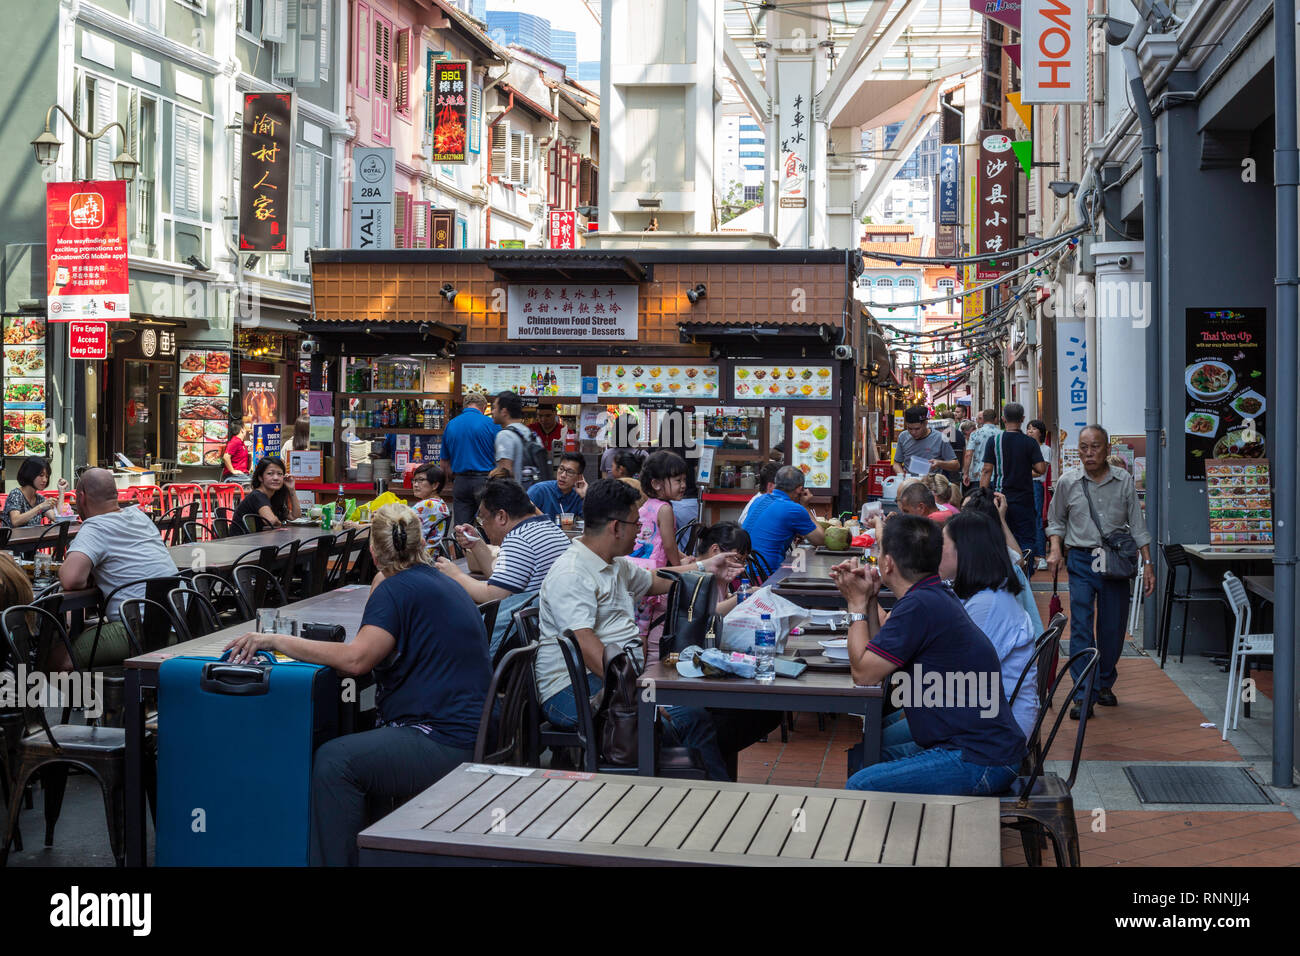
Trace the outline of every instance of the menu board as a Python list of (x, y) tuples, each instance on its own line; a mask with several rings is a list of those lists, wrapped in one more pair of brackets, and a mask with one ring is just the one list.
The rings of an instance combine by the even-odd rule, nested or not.
[(227, 350), (210, 350), (182, 346), (178, 356), (180, 372), (180, 402), (178, 410), (177, 463), (181, 466), (221, 466), (225, 446), (229, 438), (231, 352)]
[(1211, 459), (1205, 462), (1211, 545), (1242, 544), (1273, 545), (1273, 532), (1270, 465), (1269, 460)]
[(676, 398), (717, 398), (719, 375), (717, 366), (701, 365), (649, 365), (625, 363), (617, 365), (600, 365), (597, 370), (599, 397), (662, 396)]
[(44, 317), (9, 316), (4, 319), (3, 335), (4, 351), (4, 418), (3, 441), (5, 456), (47, 455), (46, 428), (46, 326)]
[(792, 422), (791, 441), (791, 463), (805, 474), (805, 486), (811, 489), (830, 489), (832, 481), (833, 432), (831, 416), (795, 415)]
[(1186, 309), (1187, 347), (1184, 375), (1185, 409), (1185, 478), (1197, 481), (1204, 480), (1207, 459), (1261, 459), (1265, 454), (1266, 376), (1270, 359), (1266, 347), (1266, 310), (1262, 308), (1233, 309)]
[(733, 371), (733, 394), (737, 399), (796, 400), (829, 401), (834, 399), (833, 370), (828, 366), (792, 366), (745, 365), (735, 367)]
[(575, 397), (581, 394), (581, 365), (524, 364), (461, 364), (462, 394), (479, 393), (493, 396), (502, 391), (512, 391), (521, 396), (534, 397), (562, 396)]
[(425, 362), (424, 377), (424, 388), (425, 392), (442, 393), (448, 393), (452, 392), (453, 374), (453, 366), (451, 361), (429, 360)]

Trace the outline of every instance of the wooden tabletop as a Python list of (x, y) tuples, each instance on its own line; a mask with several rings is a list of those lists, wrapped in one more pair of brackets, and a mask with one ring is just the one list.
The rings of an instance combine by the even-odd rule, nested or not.
[[(300, 623), (307, 622), (341, 624), (346, 631), (346, 641), (351, 641), (359, 629), (369, 591), (367, 585), (349, 585), (297, 602), (286, 605), (280, 609), (281, 616), (296, 618)], [(244, 622), (189, 641), (180, 643), (149, 653), (131, 658), (124, 662), (124, 667), (156, 671), (165, 660), (180, 656), (202, 656), (219, 657), (231, 640), (253, 630), (255, 626), (253, 622)]]
[[(763, 683), (753, 679), (735, 678), (693, 678), (681, 676), (676, 669), (657, 662), (644, 670), (642, 680), (652, 681), (656, 690), (677, 691), (695, 689), (708, 692), (756, 694), (788, 694), (795, 693), (812, 697), (841, 698), (880, 698), (883, 694), (882, 685), (858, 686), (854, 684), (850, 672), (805, 670), (798, 678), (777, 677), (771, 682)], [(837, 635), (824, 635), (820, 639), (827, 639)]]
[(1188, 544), (1183, 546), (1186, 552), (1205, 561), (1272, 561), (1274, 557), (1274, 548), (1264, 545), (1235, 545)]
[(439, 782), (358, 836), (362, 865), (437, 863), (440, 856), (481, 863), (504, 862), (586, 865), (819, 865), (1000, 866), (999, 800), (988, 797), (934, 796), (595, 774), (462, 764)]
[(1256, 594), (1270, 603), (1274, 601), (1274, 575), (1249, 575), (1242, 578), (1243, 582), (1247, 590)]

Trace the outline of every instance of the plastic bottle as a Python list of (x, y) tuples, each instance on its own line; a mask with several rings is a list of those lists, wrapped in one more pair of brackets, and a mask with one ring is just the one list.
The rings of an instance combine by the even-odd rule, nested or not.
[(741, 578), (739, 584), (737, 591), (737, 606), (742, 604), (750, 597), (750, 588), (748, 578)]
[(760, 618), (760, 625), (755, 629), (754, 642), (754, 655), (756, 659), (756, 669), (755, 680), (766, 683), (774, 681), (775, 675), (776, 637), (770, 614), (763, 613)]

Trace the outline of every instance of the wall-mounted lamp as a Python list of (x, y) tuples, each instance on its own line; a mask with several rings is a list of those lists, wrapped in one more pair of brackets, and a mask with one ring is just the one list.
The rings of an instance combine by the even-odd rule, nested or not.
[(446, 282), (439, 290), (439, 294), (445, 298), (449, 303), (454, 304), (457, 293), (456, 288), (450, 282)]
[(696, 304), (700, 300), (706, 298), (707, 294), (706, 287), (702, 282), (686, 292), (686, 296), (692, 305)]

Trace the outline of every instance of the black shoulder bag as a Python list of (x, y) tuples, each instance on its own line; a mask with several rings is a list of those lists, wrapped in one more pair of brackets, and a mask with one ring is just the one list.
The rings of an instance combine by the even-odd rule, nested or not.
[(1089, 491), (1089, 482), (1085, 476), (1079, 476), (1087, 501), (1092, 519), (1102, 537), (1099, 557), (1101, 562), (1099, 568), (1094, 564), (1094, 568), (1103, 580), (1130, 580), (1136, 575), (1138, 566), (1138, 549), (1135, 540), (1126, 528), (1117, 529), (1108, 534), (1104, 530)]
[(674, 571), (659, 568), (657, 574), (674, 580), (674, 586), (669, 592), (659, 645), (659, 652), (661, 659), (673, 652), (692, 645), (702, 646), (715, 606), (715, 582), (713, 573), (694, 571)]

